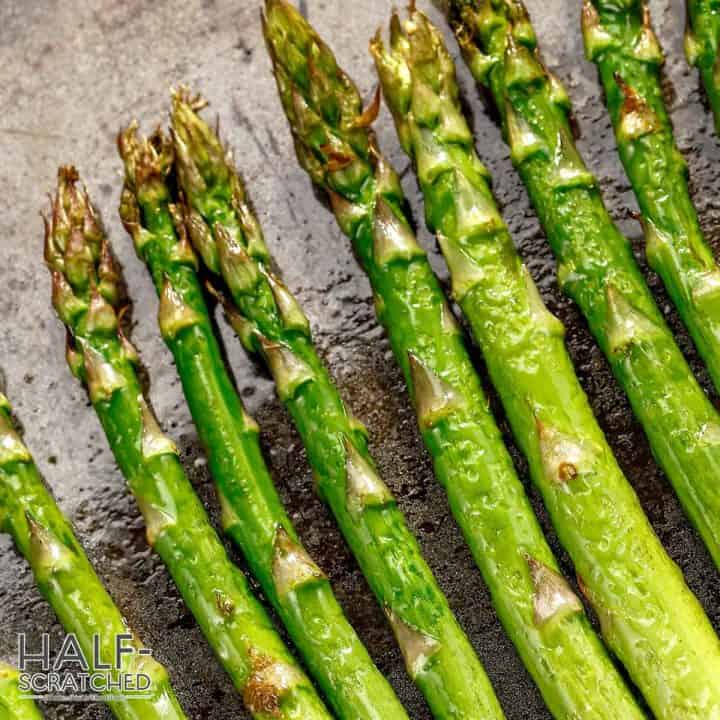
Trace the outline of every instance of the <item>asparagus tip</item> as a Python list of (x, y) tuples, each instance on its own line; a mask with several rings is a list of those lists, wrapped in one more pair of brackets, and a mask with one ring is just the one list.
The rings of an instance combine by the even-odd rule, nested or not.
[[(133, 191), (139, 194), (147, 192), (152, 188), (159, 190), (159, 186), (164, 186), (164, 179), (170, 171), (173, 161), (173, 145), (168, 136), (159, 125), (149, 137), (140, 137), (138, 121), (133, 119), (129, 125), (118, 133), (117, 140), (118, 151), (125, 165), (126, 171), (126, 182)], [(154, 182), (161, 179), (162, 183)]]
[(113, 255), (86, 187), (78, 188), (79, 174), (74, 166), (66, 165), (59, 167), (56, 194), (51, 200), (51, 212), (49, 217), (44, 217), (44, 257), (51, 274), (53, 305), (64, 323), (72, 329), (81, 318), (85, 318), (88, 330), (102, 333), (113, 332), (117, 329), (115, 309), (125, 295), (120, 268)]
[(212, 183), (229, 175), (229, 154), (223, 146), (217, 134), (199, 115), (199, 111), (208, 106), (208, 102), (199, 94), (194, 95), (185, 85), (172, 92), (171, 131), (172, 142), (175, 149), (175, 158), (182, 185), (192, 204), (198, 203), (198, 197)]

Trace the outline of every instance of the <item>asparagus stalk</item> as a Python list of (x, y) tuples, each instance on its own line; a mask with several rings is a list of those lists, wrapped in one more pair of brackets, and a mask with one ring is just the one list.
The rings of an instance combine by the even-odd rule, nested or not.
[(716, 387), (720, 390), (720, 271), (705, 240), (688, 190), (686, 161), (675, 144), (671, 122), (664, 104), (660, 73), (663, 57), (657, 40), (651, 28), (649, 11), (643, 0), (631, 0), (619, 5), (609, 0), (584, 0), (583, 31), (587, 56), (598, 66), (615, 132), (619, 153), (638, 200), (646, 235), (648, 263), (660, 276), (709, 370)]
[(698, 68), (714, 115), (716, 131), (720, 133), (720, 62), (718, 58), (718, 49), (720, 45), (720, 9), (714, 0), (687, 0), (687, 25), (685, 37), (685, 51), (689, 63)]
[[(152, 657), (138, 652), (143, 647), (136, 637), (133, 642), (135, 652), (122, 655), (119, 664), (108, 669), (98, 666), (94, 661), (115, 658), (118, 638), (133, 635), (124, 618), (99, 579), (67, 520), (44, 484), (30, 453), (18, 435), (11, 416), (11, 408), (6, 396), (0, 393), (0, 529), (12, 535), (18, 549), (30, 565), (40, 591), (51, 605), (66, 631), (75, 635), (85, 658), (94, 674), (105, 677), (106, 703), (118, 720), (185, 720), (185, 716), (172, 690), (166, 669)], [(122, 677), (134, 677), (144, 674), (150, 680), (148, 689), (141, 692), (130, 690), (119, 696), (115, 688), (122, 687)]]
[(525, 9), (518, 0), (450, 0), (450, 13), (463, 53), (476, 79), (488, 87), (502, 118), (503, 128), (513, 161), (525, 183), (558, 261), (558, 279), (564, 291), (577, 302), (646, 432), (654, 454), (673, 485), (689, 517), (700, 532), (718, 567), (720, 563), (720, 487), (716, 481), (720, 467), (720, 417), (695, 379), (664, 320), (636, 264), (629, 243), (613, 223), (605, 207), (596, 180), (581, 159), (571, 134), (568, 97), (558, 80), (539, 61), (533, 29)]
[(196, 273), (196, 259), (177, 209), (171, 204), (166, 179), (172, 160), (172, 146), (167, 138), (158, 133), (148, 140), (140, 139), (133, 125), (120, 135), (119, 146), (127, 172), (120, 213), (141, 257), (148, 265), (160, 297), (159, 323), (163, 337), (174, 356), (188, 404), (207, 454), (221, 503), (223, 528), (244, 554), (253, 573), (282, 620), (333, 709), (340, 718), (365, 720), (402, 719), (408, 718), (388, 682), (375, 667), (370, 656), (346, 618), (326, 577), (302, 546), (275, 488), (260, 451), (258, 426), (246, 412), (225, 367)]
[(76, 187), (77, 174), (74, 168), (61, 168), (51, 224), (46, 235), (46, 259), (53, 277), (53, 304), (68, 329), (67, 359), (72, 371), (87, 387), (89, 395), (117, 461), (144, 516), (148, 542), (165, 562), (180, 592), (254, 718), (330, 718), (310, 682), (283, 643), (240, 570), (233, 565), (184, 472), (174, 443), (162, 432), (143, 393), (136, 371), (139, 356), (121, 330), (117, 311), (122, 299), (123, 283), (107, 238), (101, 229), (87, 194), (81, 194)]
[(0, 720), (42, 720), (42, 715), (33, 701), (22, 696), (19, 686), (19, 675), (17, 669), (0, 662)]
[[(425, 358), (436, 359), (417, 342), (424, 337), (454, 364), (442, 375), (445, 382), (467, 375), (471, 389), (461, 386), (452, 390), (465, 406), (452, 412), (453, 428), (446, 428), (444, 421), (425, 428), (426, 438), (440, 468), (457, 517), (489, 584), (500, 616), (557, 717), (590, 715), (594, 718), (639, 718), (643, 717), (584, 616), (580, 602), (560, 576), (555, 559), (547, 545), (493, 421), (469, 361), (455, 332), (444, 334), (439, 309), (443, 303), (438, 286), (429, 283), (411, 294), (403, 287), (400, 309), (418, 309), (417, 328), (411, 323), (396, 323), (405, 336), (397, 336), (403, 360), (412, 352), (419, 371)], [(190, 206), (189, 223), (215, 274), (222, 275), (234, 301), (226, 300), (228, 315), (249, 350), (263, 354), (276, 378), (281, 396), (290, 357), (310, 368), (307, 381), (286, 402), (300, 430), (325, 497), (342, 492), (338, 502), (347, 504), (343, 475), (342, 436), (352, 435), (354, 424), (311, 343), (307, 322), (292, 294), (272, 272), (258, 223), (246, 201), (243, 188), (215, 133), (195, 112), (185, 96), (176, 94), (173, 114), (180, 181)], [(247, 254), (243, 266), (252, 269), (259, 281), (248, 291), (238, 287), (231, 254), (227, 253), (222, 242), (228, 233), (240, 238)], [(452, 449), (476, 434), (476, 451), (468, 451), (467, 465), (453, 473)], [(491, 500), (482, 501), (472, 486), (479, 476), (493, 492)], [(226, 198), (223, 208), (207, 202), (211, 198)], [(509, 592), (508, 576), (523, 578)], [(554, 593), (554, 602), (548, 606), (543, 600)], [(433, 442), (433, 434), (441, 434), (442, 443)], [(426, 265), (428, 260), (419, 256), (414, 262)], [(246, 251), (262, 246), (262, 254)], [(440, 449), (447, 442), (448, 455)]]
[(214, 132), (196, 115), (186, 97), (174, 95), (173, 125), (180, 182), (188, 201), (192, 232), (211, 263), (209, 269), (223, 278), (236, 305), (226, 305), (248, 350), (262, 354), (274, 377), (278, 393), (291, 414), (305, 444), (321, 497), (327, 502), (394, 631), (410, 673), (438, 717), (503, 716), (486, 676), (469, 642), (459, 626), (389, 488), (378, 475), (368, 449), (366, 428), (349, 413), (313, 345), (308, 322), (294, 297), (269, 267), (270, 261), (259, 224), (249, 208), (242, 185)]
[(528, 271), (522, 263), (493, 198), (488, 175), (474, 150), (472, 135), (460, 107), (454, 65), (441, 36), (422, 13), (414, 11), (405, 23), (393, 15), (389, 50), (376, 38), (373, 48), (384, 92), (406, 151), (414, 159), (425, 201), (427, 223), (437, 235), (450, 269), (454, 295), (463, 310), (482, 349), (491, 379), (497, 388), (520, 448), (526, 454), (534, 482), (541, 492), (561, 540), (573, 561), (584, 591), (599, 614), (607, 642), (626, 667), (659, 718), (677, 717), (678, 707), (702, 707), (709, 667), (720, 668), (718, 643), (708, 619), (654, 533), (594, 417), (565, 348), (563, 326), (546, 308)]

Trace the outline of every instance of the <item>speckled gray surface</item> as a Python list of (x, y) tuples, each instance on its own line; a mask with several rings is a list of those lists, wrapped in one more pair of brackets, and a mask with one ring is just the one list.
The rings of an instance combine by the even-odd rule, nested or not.
[[(57, 498), (74, 523), (99, 572), (138, 633), (170, 669), (174, 685), (190, 718), (246, 718), (230, 683), (217, 664), (159, 561), (148, 551), (139, 514), (128, 495), (95, 416), (64, 364), (62, 331), (49, 308), (49, 282), (41, 260), (40, 210), (59, 163), (76, 162), (103, 216), (135, 301), (133, 338), (151, 374), (153, 402), (164, 427), (176, 437), (197, 490), (217, 518), (216, 500), (171, 359), (156, 330), (156, 294), (116, 216), (121, 170), (113, 143), (120, 124), (136, 116), (147, 129), (165, 117), (169, 87), (183, 81), (207, 95), (244, 173), (276, 260), (310, 316), (316, 337), (347, 399), (373, 433), (376, 459), (418, 534), (429, 561), (481, 656), (510, 720), (548, 719), (539, 696), (498, 625), (484, 587), (432, 475), (400, 375), (372, 312), (367, 282), (335, 224), (295, 162), (259, 32), (259, 0), (126, 0), (87, 0), (75, 3), (45, 0), (4, 0), (0, 5), (0, 82), (3, 112), (0, 118), (0, 363), (26, 439)], [(701, 599), (717, 629), (720, 625), (720, 587), (716, 570), (651, 457), (645, 439), (578, 314), (556, 289), (553, 260), (494, 124), (464, 69), (460, 70), (465, 97), (473, 111), (480, 153), (495, 176), (495, 188), (517, 241), (550, 306), (568, 325), (569, 345), (586, 391), (658, 534)], [(248, 407), (261, 423), (268, 461), (304, 541), (331, 577), (349, 615), (416, 720), (430, 718), (420, 695), (407, 681), (390, 632), (326, 510), (313, 495), (310, 471), (299, 441), (262, 370), (247, 359), (221, 322), (228, 358)], [(640, 249), (638, 224), (631, 217), (635, 204), (619, 164), (594, 69), (582, 57), (578, 3), (573, 0), (527, 0), (546, 59), (570, 88), (582, 133), (581, 148), (602, 182), (611, 211)], [(668, 95), (680, 145), (688, 155), (696, 200), (714, 249), (720, 252), (720, 150), (695, 77), (682, 58), (682, 0), (651, 1), (654, 24), (667, 53)], [(366, 94), (375, 86), (366, 40), (387, 17), (391, 4), (383, 0), (304, 0), (302, 6)], [(13, 660), (18, 632), (61, 634), (51, 611), (35, 590), (29, 571), (5, 536), (0, 537), (0, 659)], [(708, 380), (655, 277), (647, 275), (705, 388)], [(402, 171), (407, 168), (385, 110), (377, 124), (381, 145)], [(100, 706), (46, 706), (48, 718), (109, 718)], [(422, 217), (417, 188), (409, 171), (403, 175), (417, 219)], [(570, 569), (533, 490), (529, 490), (553, 544)], [(420, 235), (443, 279), (447, 273), (425, 231)]]

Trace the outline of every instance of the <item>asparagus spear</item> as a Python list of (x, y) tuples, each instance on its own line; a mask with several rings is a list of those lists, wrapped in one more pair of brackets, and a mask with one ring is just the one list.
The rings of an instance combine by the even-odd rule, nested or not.
[(19, 686), (19, 675), (16, 669), (0, 662), (0, 720), (42, 720), (42, 715), (32, 700), (23, 698)]
[(214, 273), (221, 274), (237, 306), (229, 310), (248, 350), (261, 353), (273, 374), (278, 393), (291, 414), (305, 444), (321, 497), (327, 502), (394, 631), (406, 662), (408, 672), (423, 692), (437, 717), (502, 717), (502, 713), (478, 659), (457, 622), (393, 496), (376, 471), (367, 445), (367, 431), (348, 411), (312, 343), (308, 322), (293, 296), (269, 268), (270, 261), (257, 220), (248, 207), (243, 188), (217, 137), (193, 111), (185, 95), (174, 95), (173, 123), (179, 179), (190, 206), (190, 226)]
[(720, 486), (717, 481), (720, 464), (720, 417), (695, 379), (666, 324), (633, 258), (630, 244), (613, 223), (603, 203), (597, 181), (584, 164), (573, 141), (569, 118), (570, 100), (559, 82), (539, 61), (533, 29), (524, 6), (517, 0), (450, 0), (450, 12), (463, 54), (477, 80), (488, 86), (499, 110), (513, 161), (525, 183), (559, 263), (558, 279), (564, 291), (577, 302), (646, 432), (654, 454), (673, 485), (689, 517), (697, 527), (715, 561), (720, 567)]
[[(431, 423), (423, 429), (455, 513), (492, 591), (499, 615), (557, 717), (638, 718), (642, 716), (582, 612), (581, 604), (558, 573), (558, 568), (517, 477), (457, 333), (444, 333), (439, 308), (443, 307), (440, 289), (432, 281), (410, 292), (395, 281), (402, 313), (414, 307), (418, 323), (398, 321), (391, 334), (397, 342), (402, 363), (412, 352), (415, 369), (422, 372), (438, 359), (420, 345), (423, 339), (438, 346), (437, 352), (447, 358), (448, 367), (442, 378), (448, 383), (466, 375), (468, 382), (452, 391), (464, 406), (453, 410), (451, 427), (445, 422)], [(187, 97), (177, 93), (174, 100), (173, 122), (180, 180), (190, 206), (189, 223), (213, 273), (222, 275), (234, 301), (226, 300), (227, 313), (249, 350), (264, 356), (276, 378), (281, 396), (290, 357), (310, 368), (307, 381), (286, 402), (302, 434), (324, 496), (332, 498), (343, 485), (344, 462), (341, 438), (352, 434), (354, 424), (313, 347), (306, 320), (292, 294), (272, 272), (257, 221), (245, 200), (243, 188), (215, 133), (194, 111)], [(237, 285), (233, 259), (222, 244), (227, 232), (240, 239), (247, 254), (242, 263), (259, 279), (252, 289), (244, 290)], [(452, 452), (474, 435), (477, 439), (463, 466), (454, 465)], [(479, 476), (492, 491), (492, 501), (482, 497), (473, 486)], [(421, 264), (432, 280), (426, 258), (418, 255), (413, 264)], [(506, 579), (514, 575), (518, 578), (511, 593)], [(547, 606), (544, 601), (552, 595), (554, 602)], [(262, 253), (246, 251), (261, 246)], [(347, 503), (343, 492), (338, 502)]]
[(720, 9), (714, 0), (687, 0), (687, 25), (685, 37), (685, 51), (689, 63), (698, 68), (715, 118), (716, 131), (720, 133), (720, 62), (718, 58), (718, 48), (720, 44)]
[(46, 259), (53, 278), (53, 304), (68, 329), (67, 359), (73, 373), (84, 382), (117, 461), (144, 516), (148, 542), (160, 555), (205, 635), (254, 718), (330, 718), (314, 688), (283, 643), (240, 570), (232, 564), (182, 468), (174, 443), (162, 432), (140, 386), (135, 366), (140, 362), (136, 352), (122, 332), (117, 311), (122, 299), (123, 284), (109, 244), (86, 194), (81, 194), (76, 187), (78, 177), (74, 167), (60, 168), (57, 194), (53, 205), (52, 222), (46, 234)]
[[(560, 538), (572, 558), (584, 591), (599, 614), (607, 642), (626, 667), (658, 717), (677, 717), (678, 707), (720, 708), (720, 704), (703, 706), (709, 668), (720, 669), (719, 643), (703, 610), (653, 532), (632, 489), (617, 464), (578, 381), (564, 345), (564, 326), (547, 310), (528, 271), (522, 263), (493, 198), (488, 175), (474, 150), (472, 136), (459, 102), (454, 65), (438, 30), (417, 10), (403, 24), (395, 14), (391, 24), (391, 47), (387, 50), (378, 36), (372, 45), (384, 91), (406, 151), (415, 161), (425, 201), (428, 225), (437, 234), (450, 269), (454, 294), (470, 323), (519, 444), (528, 459), (533, 479), (542, 493)], [(650, 663), (647, 647), (653, 647)]]
[(148, 140), (140, 139), (133, 124), (119, 137), (119, 147), (127, 172), (120, 213), (142, 259), (147, 263), (160, 296), (159, 324), (164, 338), (174, 357), (188, 404), (207, 454), (221, 503), (223, 528), (246, 557), (249, 565), (338, 716), (362, 720), (406, 719), (406, 713), (346, 618), (326, 577), (302, 546), (275, 488), (260, 451), (258, 426), (246, 412), (225, 367), (196, 273), (196, 259), (175, 206), (171, 205), (166, 179), (172, 160), (172, 146), (167, 138), (158, 133)]
[(720, 271), (705, 240), (688, 191), (686, 162), (674, 141), (671, 123), (664, 105), (660, 73), (663, 56), (650, 24), (649, 11), (643, 0), (632, 0), (618, 5), (610, 0), (584, 0), (583, 31), (587, 56), (598, 66), (615, 132), (620, 156), (639, 203), (646, 235), (648, 263), (661, 277), (711, 374), (716, 387), (720, 389)]
[[(171, 688), (166, 669), (149, 655), (140, 654), (141, 644), (136, 637), (133, 642), (135, 652), (121, 656), (119, 665), (109, 668), (97, 666), (95, 661), (115, 658), (118, 638), (133, 635), (127, 623), (100, 581), (76, 537), (70, 524), (45, 486), (29, 451), (18, 435), (11, 416), (11, 408), (6, 396), (0, 393), (0, 529), (12, 535), (18, 549), (30, 565), (41, 593), (48, 600), (66, 631), (75, 635), (85, 658), (93, 673), (107, 678), (104, 684), (107, 704), (118, 720), (184, 720), (185, 716)], [(121, 698), (115, 688), (122, 687), (123, 677), (137, 678), (142, 672), (150, 681), (146, 692), (126, 691)], [(94, 651), (97, 646), (99, 658)]]

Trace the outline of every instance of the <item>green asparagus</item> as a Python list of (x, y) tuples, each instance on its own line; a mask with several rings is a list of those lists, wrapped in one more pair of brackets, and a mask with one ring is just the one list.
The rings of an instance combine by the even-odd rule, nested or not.
[(699, 70), (715, 120), (716, 131), (720, 134), (720, 62), (718, 54), (720, 43), (720, 7), (716, 0), (687, 0), (687, 25), (685, 37), (685, 50), (688, 62)]
[(720, 389), (720, 271), (705, 240), (688, 190), (686, 161), (675, 144), (671, 122), (664, 104), (660, 73), (663, 56), (650, 24), (649, 11), (643, 0), (630, 0), (617, 4), (611, 0), (583, 0), (583, 32), (588, 58), (598, 65), (621, 159), (634, 189), (641, 211), (646, 237), (646, 251), (649, 264), (660, 276), (709, 370), (716, 388)]
[(42, 716), (34, 702), (30, 699), (26, 699), (22, 696), (19, 685), (19, 674), (16, 669), (0, 662), (0, 720), (42, 720)]
[(259, 444), (259, 428), (245, 410), (224, 365), (196, 272), (197, 261), (177, 207), (171, 204), (166, 178), (172, 163), (172, 149), (169, 139), (158, 133), (148, 140), (139, 138), (134, 125), (121, 134), (118, 144), (127, 169), (120, 213), (142, 259), (147, 263), (160, 297), (159, 321), (162, 335), (173, 354), (187, 400), (207, 454), (220, 499), (223, 528), (246, 557), (251, 570), (278, 613), (332, 707), (340, 718), (366, 720), (403, 720), (407, 717), (388, 682), (379, 672), (341, 609), (326, 576), (304, 550), (278, 495), (264, 461)]
[(258, 223), (247, 203), (243, 188), (217, 137), (180, 94), (175, 94), (173, 125), (180, 184), (189, 203), (190, 227), (213, 248), (204, 254), (214, 263), (209, 269), (223, 278), (236, 306), (227, 306), (247, 349), (262, 354), (275, 380), (278, 394), (286, 405), (303, 439), (321, 497), (327, 502), (394, 631), (410, 673), (438, 717), (471, 717), (480, 709), (482, 716), (501, 717), (501, 711), (478, 659), (452, 613), (388, 487), (378, 475), (368, 449), (366, 429), (348, 411), (314, 347), (307, 319), (286, 286), (270, 269), (270, 259)]
[[(502, 443), (457, 332), (444, 333), (439, 311), (443, 304), (438, 286), (430, 284), (401, 298), (403, 312), (416, 308), (418, 328), (410, 324), (405, 332), (426, 337), (437, 344), (439, 353), (455, 360), (450, 371), (469, 380), (456, 391), (468, 409), (454, 409), (452, 428), (445, 429), (445, 423), (433, 423), (425, 429), (430, 447), (436, 446), (432, 435), (441, 434), (440, 446), (447, 443), (449, 452), (436, 451), (456, 515), (490, 584), (501, 618), (543, 690), (544, 696), (559, 718), (575, 716), (642, 718), (631, 696), (585, 618), (581, 604), (561, 576)], [(187, 95), (175, 94), (173, 122), (179, 182), (189, 205), (187, 216), (192, 238), (211, 272), (222, 277), (232, 300), (226, 299), (226, 312), (248, 350), (264, 356), (306, 445), (322, 496), (329, 501), (353, 548), (359, 544), (352, 511), (359, 503), (347, 488), (345, 438), (357, 435), (358, 425), (349, 414), (312, 344), (308, 323), (295, 298), (272, 271), (259, 224), (249, 208), (240, 181), (214, 131), (195, 113)], [(435, 361), (434, 355), (408, 336), (398, 338), (403, 363), (411, 352), (419, 374), (426, 372), (428, 358)], [(470, 443), (476, 433), (475, 449), (468, 449), (466, 464), (455, 474), (451, 448)], [(244, 253), (228, 252), (228, 237), (238, 238)], [(389, 500), (387, 488), (377, 484), (372, 499)], [(238, 264), (253, 278), (252, 284), (238, 282)], [(482, 495), (473, 472), (482, 477), (485, 494), (492, 487), (492, 501)], [(371, 467), (371, 460), (361, 434), (363, 460)], [(369, 576), (390, 577), (393, 569), (380, 569)], [(426, 257), (419, 255), (414, 262), (428, 272)], [(381, 598), (388, 592), (381, 587), (376, 591)], [(427, 400), (432, 403), (430, 386)]]
[(438, 237), (451, 274), (454, 295), (468, 319), (484, 355), (491, 379), (499, 392), (519, 446), (526, 455), (534, 482), (541, 492), (561, 540), (573, 560), (584, 591), (599, 614), (607, 642), (627, 668), (658, 718), (676, 718), (680, 708), (720, 709), (718, 695), (710, 705), (705, 698), (708, 673), (720, 669), (719, 647), (708, 619), (654, 533), (594, 417), (565, 348), (563, 326), (546, 308), (528, 271), (522, 263), (493, 198), (487, 173), (474, 150), (472, 135), (461, 109), (454, 65), (441, 36), (422, 13), (414, 11), (405, 23), (393, 15), (389, 51), (377, 37), (372, 46), (385, 95), (406, 152), (414, 159), (425, 201), (427, 223)]
[(330, 719), (311, 684), (281, 640), (263, 607), (252, 593), (242, 572), (232, 564), (183, 470), (175, 445), (161, 430), (145, 398), (136, 371), (140, 358), (122, 331), (118, 309), (122, 301), (122, 278), (88, 196), (77, 191), (75, 168), (61, 168), (50, 228), (46, 236), (46, 260), (53, 277), (53, 300), (56, 311), (68, 328), (67, 358), (72, 372), (85, 384), (116, 459), (143, 514), (148, 541), (166, 564), (184, 599), (254, 718)]
[[(118, 720), (185, 720), (185, 716), (172, 690), (166, 669), (152, 657), (139, 652), (142, 647), (99, 579), (67, 520), (44, 484), (30, 453), (20, 438), (13, 422), (10, 405), (5, 395), (0, 394), (0, 529), (11, 534), (18, 549), (30, 565), (40, 591), (51, 605), (67, 633), (73, 633), (93, 674), (104, 678), (103, 684), (107, 704)], [(122, 655), (120, 664), (109, 669), (94, 662), (115, 657), (118, 644), (125, 637), (132, 637), (134, 652)], [(116, 689), (127, 685), (122, 678), (137, 678), (141, 673), (148, 678), (149, 686), (146, 691), (126, 690), (121, 697)], [(67, 310), (74, 310), (71, 302)]]
[(720, 566), (720, 417), (693, 375), (666, 324), (638, 268), (629, 243), (613, 223), (603, 203), (596, 178), (588, 170), (575, 147), (569, 119), (570, 101), (559, 80), (540, 63), (535, 37), (527, 12), (519, 0), (450, 0), (450, 11), (463, 54), (477, 80), (487, 85), (502, 118), (503, 128), (513, 161), (525, 183), (558, 262), (558, 281), (565, 292), (578, 304), (648, 436), (653, 453), (673, 485), (689, 517), (700, 532), (717, 565)]

